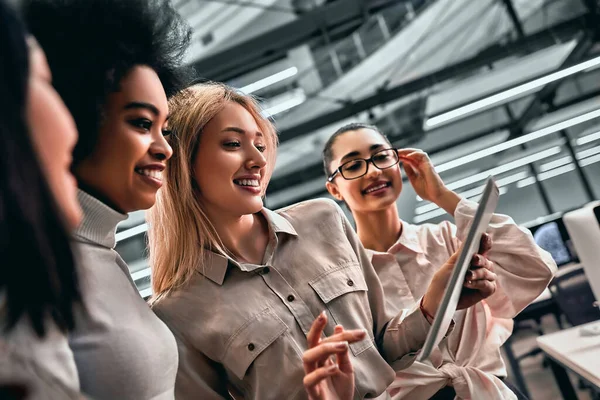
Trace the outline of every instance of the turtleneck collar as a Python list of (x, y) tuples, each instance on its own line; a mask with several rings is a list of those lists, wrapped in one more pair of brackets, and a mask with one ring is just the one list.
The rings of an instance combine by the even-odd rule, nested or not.
[(77, 239), (81, 239), (98, 244), (104, 247), (110, 248), (114, 248), (116, 244), (115, 236), (117, 224), (128, 218), (128, 215), (119, 213), (99, 200), (80, 189), (78, 191), (78, 199), (83, 211), (83, 220), (79, 227), (75, 230), (74, 235)]

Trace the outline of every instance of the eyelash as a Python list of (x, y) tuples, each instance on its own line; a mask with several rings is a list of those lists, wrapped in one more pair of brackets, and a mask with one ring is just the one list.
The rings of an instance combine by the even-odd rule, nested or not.
[[(129, 123), (133, 126), (137, 128), (142, 129), (145, 131), (149, 131), (153, 125), (151, 121), (147, 119), (143, 118), (138, 118), (140, 119), (134, 119), (129, 121)], [(163, 129), (162, 131), (162, 135), (164, 136), (168, 136), (172, 134), (172, 131), (168, 129)]]
[[(225, 148), (226, 147), (238, 148), (241, 147), (241, 143), (239, 142), (228, 142), (224, 143)], [(266, 150), (266, 146), (258, 145), (256, 145), (257, 150), (262, 153)]]

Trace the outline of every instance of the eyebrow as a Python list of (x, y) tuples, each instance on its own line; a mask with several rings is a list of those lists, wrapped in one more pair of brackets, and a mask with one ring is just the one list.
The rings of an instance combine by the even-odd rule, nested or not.
[[(240, 128), (236, 127), (226, 127), (220, 132), (233, 132), (238, 133), (244, 135), (246, 134), (246, 131)], [(256, 132), (256, 136), (260, 137), (264, 137), (263, 136), (262, 132), (258, 131)]]
[(123, 107), (127, 110), (132, 109), (146, 109), (153, 113), (156, 117), (160, 115), (160, 113), (157, 107), (152, 104), (143, 102), (130, 102)]
[[(360, 155), (360, 152), (358, 151), (352, 151), (343, 156), (340, 161), (342, 163), (349, 158), (355, 157)], [(377, 150), (384, 147), (384, 145), (382, 144), (374, 144), (369, 147), (369, 152), (373, 152), (371, 151)]]

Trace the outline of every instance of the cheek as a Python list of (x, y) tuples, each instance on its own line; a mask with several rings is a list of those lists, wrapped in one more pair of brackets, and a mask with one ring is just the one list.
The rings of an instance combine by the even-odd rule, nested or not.
[(42, 167), (45, 171), (50, 172), (57, 170), (63, 170), (68, 167), (68, 163), (71, 157), (71, 150), (77, 136), (73, 120), (59, 100), (53, 97), (49, 91), (38, 84), (34, 84), (30, 90), (27, 114), (29, 129), (34, 146), (39, 156)]
[(99, 164), (107, 165), (111, 170), (117, 168), (133, 172), (135, 165), (142, 161), (150, 149), (152, 138), (150, 133), (141, 133), (131, 127), (125, 122), (107, 118), (101, 128), (96, 149), (93, 156), (95, 161)]

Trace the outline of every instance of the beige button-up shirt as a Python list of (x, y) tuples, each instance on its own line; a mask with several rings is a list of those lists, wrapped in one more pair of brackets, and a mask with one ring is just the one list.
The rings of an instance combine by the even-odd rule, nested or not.
[[(517, 226), (511, 218), (505, 215), (495, 214), (487, 231), (492, 237), (493, 245), (488, 257), (493, 262), (498, 279), (497, 291), (489, 298), (466, 310), (457, 311), (454, 317), (455, 325), (454, 330), (433, 353), (429, 363), (414, 362), (409, 368), (399, 371), (390, 391), (394, 399), (404, 398), (414, 400), (427, 399), (444, 386), (451, 384), (456, 390), (458, 398), (498, 400), (517, 398), (497, 377), (506, 376), (506, 370), (501, 357), (500, 348), (512, 332), (513, 324), (512, 318), (540, 295), (550, 282), (557, 268), (550, 254), (536, 245), (529, 231)], [(400, 239), (385, 253), (368, 251), (385, 290), (387, 305), (391, 312), (413, 306), (424, 294), (434, 274), (458, 248), (461, 241), (465, 239), (478, 205), (467, 200), (461, 200), (455, 212), (456, 225), (446, 222), (416, 226), (403, 222), (403, 229)]]
[(275, 212), (262, 209), (269, 224), (270, 238), (262, 265), (237, 263), (216, 253), (209, 253), (205, 271), (201, 270), (187, 285), (156, 304), (154, 310), (176, 335), (179, 351), (179, 367), (176, 384), (176, 399), (220, 399), (228, 397), (228, 386), (248, 399), (307, 399), (302, 382), (304, 374), (301, 358), (307, 347), (306, 336), (315, 318), (321, 311), (326, 310), (329, 321), (324, 333), (331, 335), (336, 324), (341, 324), (347, 329), (365, 329), (369, 335), (365, 340), (349, 345), (356, 378), (355, 399), (372, 398), (389, 398), (385, 390), (395, 377), (389, 364), (405, 356), (403, 362), (411, 363), (413, 354), (422, 347), (430, 325), (417, 307), (397, 311), (393, 316), (385, 311), (383, 289), (369, 258), (340, 208), (331, 200), (312, 200)]

